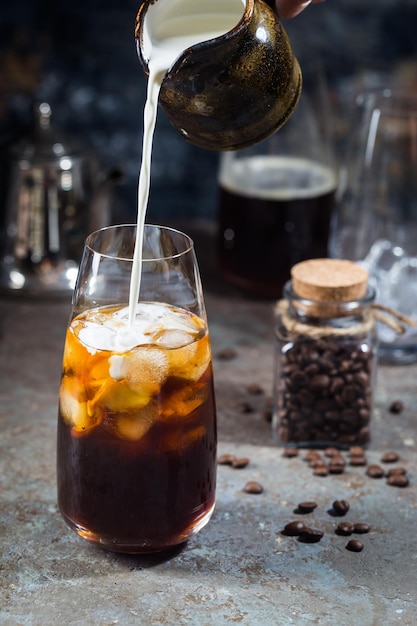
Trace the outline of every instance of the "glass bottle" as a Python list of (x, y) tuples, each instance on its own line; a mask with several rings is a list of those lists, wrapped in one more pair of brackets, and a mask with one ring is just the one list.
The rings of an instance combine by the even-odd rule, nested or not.
[(377, 338), (372, 307), (376, 293), (368, 284), (368, 274), (364, 269), (350, 261), (331, 259), (317, 259), (296, 264), (291, 271), (292, 280), (284, 286), (284, 299), (277, 304), (275, 379), (275, 396), (273, 426), (275, 437), (284, 445), (302, 447), (318, 447), (332, 446), (344, 448), (354, 445), (367, 445), (370, 440), (370, 426), (376, 369)]

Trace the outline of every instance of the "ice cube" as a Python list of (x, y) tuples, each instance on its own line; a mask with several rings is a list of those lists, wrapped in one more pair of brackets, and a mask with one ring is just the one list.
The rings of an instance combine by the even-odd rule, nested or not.
[(181, 348), (168, 350), (169, 368), (169, 375), (173, 377), (181, 378), (188, 381), (198, 381), (207, 369), (210, 363), (211, 357), (211, 351), (208, 336), (206, 336), (201, 339)]
[(147, 394), (152, 395), (158, 393), (168, 374), (168, 358), (167, 351), (162, 348), (151, 346), (140, 346), (123, 355), (123, 359), (118, 366), (120, 371), (119, 374), (125, 379), (128, 386), (140, 394)]
[(186, 346), (190, 344), (194, 341), (195, 337), (192, 333), (186, 331), (173, 329), (163, 329), (158, 335), (157, 339), (157, 343), (161, 345), (166, 348), (172, 349), (179, 348)]
[(189, 385), (179, 388), (175, 391), (164, 401), (161, 412), (161, 418), (170, 421), (179, 420), (183, 420), (189, 416), (200, 406), (205, 402), (208, 396), (208, 387), (206, 383), (201, 383), (199, 384)]
[(110, 377), (99, 386), (93, 398), (88, 401), (88, 409), (92, 414), (96, 411), (109, 411), (113, 413), (122, 413), (128, 411), (140, 409), (147, 405), (150, 401), (155, 392), (155, 386), (142, 386), (133, 390), (126, 380), (119, 381), (115, 381)]
[(145, 408), (133, 413), (122, 413), (108, 418), (105, 422), (105, 427), (113, 431), (116, 436), (131, 441), (139, 441), (147, 433), (158, 417), (158, 406), (156, 402), (151, 402)]
[(161, 447), (165, 450), (179, 452), (192, 445), (206, 435), (206, 429), (204, 425), (199, 425), (193, 424), (186, 428), (182, 425), (175, 429), (176, 430), (171, 429), (168, 436), (161, 440)]
[(71, 427), (73, 433), (77, 435), (86, 434), (100, 423), (102, 418), (101, 411), (91, 410), (82, 389), (74, 378), (64, 377), (61, 385), (59, 401), (60, 407), (60, 412), (65, 423)]

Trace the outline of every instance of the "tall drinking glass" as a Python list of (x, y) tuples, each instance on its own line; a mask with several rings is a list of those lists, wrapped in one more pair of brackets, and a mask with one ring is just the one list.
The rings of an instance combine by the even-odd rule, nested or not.
[[(331, 255), (360, 262), (370, 273), (370, 282), (376, 289), (378, 303), (397, 310), (417, 321), (417, 98), (409, 93), (396, 91), (387, 88), (367, 91), (357, 97), (352, 124), (351, 142), (331, 242)], [(397, 335), (393, 329), (379, 323), (378, 332), (380, 341), (379, 356), (381, 361), (393, 363), (404, 363), (417, 361), (417, 328), (410, 326), (403, 335)]]
[(57, 468), (59, 509), (67, 524), (82, 537), (109, 550), (136, 553), (161, 551), (184, 542), (208, 522), (215, 504), (216, 464), (216, 419), (210, 343), (200, 278), (192, 241), (187, 235), (169, 228), (145, 225), (140, 296), (132, 318), (129, 314), (129, 297), (136, 226), (123, 224), (96, 231), (87, 238), (73, 298), (72, 312), (66, 335), (59, 402)]

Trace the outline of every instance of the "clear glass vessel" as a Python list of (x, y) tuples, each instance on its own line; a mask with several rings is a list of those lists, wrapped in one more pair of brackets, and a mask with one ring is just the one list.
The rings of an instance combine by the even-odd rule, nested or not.
[(371, 309), (375, 296), (374, 290), (369, 286), (364, 296), (359, 299), (340, 302), (314, 300), (297, 295), (290, 280), (284, 288), (284, 299), (279, 302), (277, 310), (275, 376), (275, 404), (273, 420), (274, 435), (280, 443), (288, 446), (307, 447), (323, 447), (330, 446), (345, 448), (354, 445), (367, 445), (370, 440), (370, 427), (376, 368), (377, 340), (374, 320)]
[[(366, 91), (358, 96), (352, 121), (350, 142), (339, 200), (330, 240), (330, 254), (337, 258), (351, 259), (359, 263), (369, 271), (370, 282), (376, 289), (378, 302), (410, 317), (417, 323), (417, 99), (413, 93), (384, 88)], [(417, 361), (417, 326), (409, 326), (404, 334), (399, 335), (386, 325), (378, 324), (380, 343), (379, 357), (381, 361), (396, 364), (406, 364)]]
[(162, 551), (184, 542), (208, 522), (215, 504), (216, 468), (216, 419), (210, 343), (201, 285), (192, 240), (183, 233), (160, 226), (145, 225), (140, 296), (132, 317), (129, 313), (129, 297), (136, 226), (125, 225), (106, 228), (92, 234), (87, 238), (73, 299), (73, 308), (66, 336), (59, 401), (57, 466), (59, 508), (67, 524), (81, 537), (109, 550), (134, 553)]

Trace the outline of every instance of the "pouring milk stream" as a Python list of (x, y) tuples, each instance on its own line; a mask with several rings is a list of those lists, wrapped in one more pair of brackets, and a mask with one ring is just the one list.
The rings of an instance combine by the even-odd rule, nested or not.
[(142, 156), (138, 187), (138, 203), (137, 230), (129, 298), (129, 327), (133, 326), (140, 290), (142, 258), (142, 244), (147, 206), (149, 197), (152, 148), (153, 137), (156, 123), (158, 99), (162, 82), (167, 71), (182, 52), (193, 45), (215, 38), (229, 31), (238, 24), (244, 13), (245, 0), (175, 0), (170, 6), (172, 10), (166, 9), (165, 19), (160, 20), (156, 23), (145, 24), (146, 35), (149, 52), (149, 74), (144, 116)]

